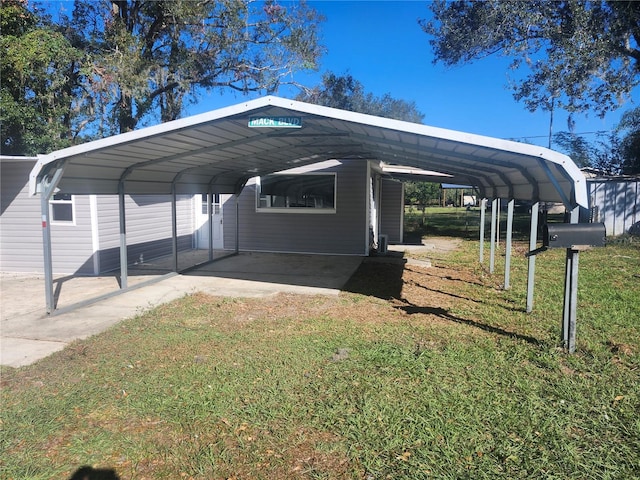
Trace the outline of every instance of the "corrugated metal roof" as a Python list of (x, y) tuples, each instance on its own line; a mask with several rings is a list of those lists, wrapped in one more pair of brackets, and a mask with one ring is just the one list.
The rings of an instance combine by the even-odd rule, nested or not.
[[(476, 186), (484, 197), (563, 202), (568, 206), (587, 205), (587, 195), (584, 176), (568, 156), (542, 147), (340, 110), (276, 97), (269, 96), (206, 113), (83, 144), (40, 156), (30, 178), (31, 193), (36, 193), (40, 180), (58, 167), (64, 170), (58, 186), (62, 192), (78, 194), (116, 194), (121, 180), (129, 194), (169, 194), (174, 183), (177, 193), (205, 193), (211, 185), (215, 193), (238, 193), (248, 178), (331, 159), (379, 160), (388, 165), (402, 165), (446, 174), (448, 182)], [(302, 128), (285, 128), (277, 126), (249, 127), (250, 117), (294, 117), (301, 120)]]

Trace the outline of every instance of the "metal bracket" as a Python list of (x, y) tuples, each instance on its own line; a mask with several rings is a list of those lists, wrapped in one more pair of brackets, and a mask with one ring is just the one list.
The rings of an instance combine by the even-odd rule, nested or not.
[(547, 250), (548, 250), (548, 247), (547, 246), (543, 246), (538, 248), (537, 248), (526, 253), (525, 252), (525, 257), (529, 257), (534, 256)]

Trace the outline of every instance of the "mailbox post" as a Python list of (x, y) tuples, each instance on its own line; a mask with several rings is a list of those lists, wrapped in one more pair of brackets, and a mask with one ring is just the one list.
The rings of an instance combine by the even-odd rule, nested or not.
[[(579, 255), (580, 251), (593, 246), (598, 247), (605, 245), (606, 231), (603, 223), (561, 223), (559, 224), (545, 224), (543, 228), (543, 248), (538, 250), (542, 251), (548, 248), (566, 248), (567, 254), (565, 278), (565, 291), (562, 330), (562, 340), (564, 348), (570, 353), (575, 352), (576, 332), (576, 315)], [(531, 254), (536, 255), (533, 250)]]

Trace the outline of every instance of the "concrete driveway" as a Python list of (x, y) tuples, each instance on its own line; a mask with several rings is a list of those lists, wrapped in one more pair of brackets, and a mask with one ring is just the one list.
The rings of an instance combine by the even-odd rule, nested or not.
[[(101, 332), (118, 322), (161, 304), (197, 291), (215, 295), (237, 297), (261, 297), (283, 292), (303, 294), (337, 294), (361, 263), (363, 257), (261, 253), (242, 253), (218, 260), (184, 274), (162, 277), (157, 275), (166, 272), (166, 265), (159, 261), (149, 268), (132, 269), (128, 291), (115, 296), (109, 295), (119, 289), (117, 276), (87, 277), (63, 277), (54, 281), (60, 312), (48, 317), (45, 312), (44, 281), (42, 276), (32, 276), (4, 274), (0, 278), (0, 364), (15, 367), (28, 365), (63, 348), (69, 343)], [(100, 301), (82, 305), (84, 301), (104, 295)], [(154, 279), (155, 272), (157, 282), (140, 286), (145, 280)], [(67, 310), (80, 302), (80, 307)]]

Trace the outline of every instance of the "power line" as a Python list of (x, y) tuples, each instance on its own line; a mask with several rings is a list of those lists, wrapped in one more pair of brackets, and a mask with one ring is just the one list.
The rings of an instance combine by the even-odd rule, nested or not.
[[(503, 139), (509, 140), (520, 140), (544, 138), (548, 138), (548, 135), (539, 135), (535, 136), (531, 136), (509, 137), (503, 137)], [(600, 130), (598, 131), (583, 132), (573, 133), (570, 134), (577, 136), (583, 135), (600, 134), (611, 133), (615, 130)]]

